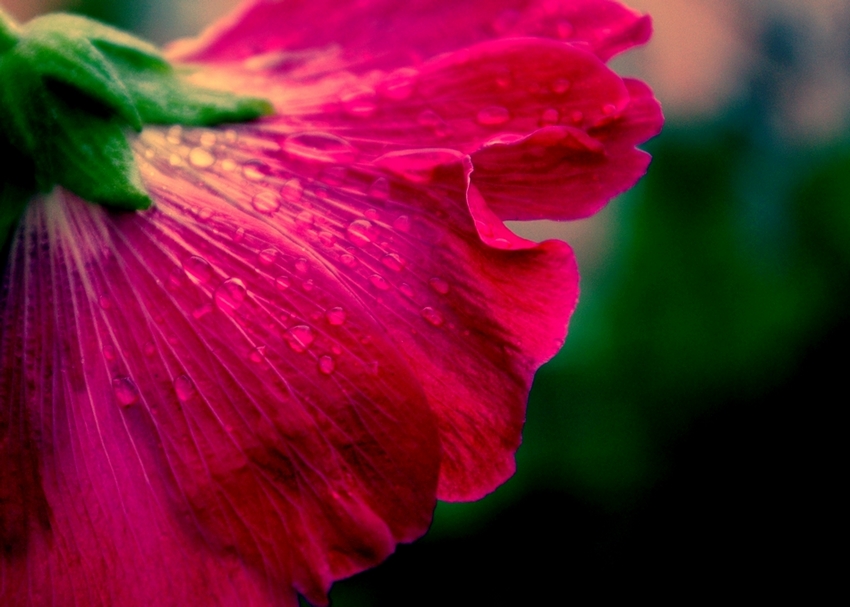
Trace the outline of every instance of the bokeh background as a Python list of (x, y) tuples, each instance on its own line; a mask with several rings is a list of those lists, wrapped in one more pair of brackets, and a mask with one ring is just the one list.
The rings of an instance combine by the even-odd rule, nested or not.
[[(663, 105), (668, 120), (663, 134), (644, 147), (655, 156), (647, 176), (635, 189), (589, 220), (565, 225), (541, 223), (516, 228), (536, 238), (562, 237), (575, 246), (582, 271), (582, 296), (564, 350), (538, 374), (530, 400), (517, 474), (494, 494), (474, 504), (439, 504), (431, 532), (416, 544), (404, 546), (382, 566), (334, 586), (333, 607), (417, 605), (557, 605), (616, 596), (688, 597), (744, 591), (762, 596), (795, 586), (815, 592), (833, 578), (838, 562), (828, 557), (828, 545), (839, 549), (837, 528), (844, 434), (839, 412), (847, 406), (850, 281), (850, 1), (830, 0), (631, 0), (628, 4), (653, 15), (656, 33), (650, 45), (613, 62), (617, 70), (649, 81)], [(0, 0), (19, 19), (59, 8), (81, 12), (138, 32), (157, 43), (192, 34), (237, 4), (235, 0)]]

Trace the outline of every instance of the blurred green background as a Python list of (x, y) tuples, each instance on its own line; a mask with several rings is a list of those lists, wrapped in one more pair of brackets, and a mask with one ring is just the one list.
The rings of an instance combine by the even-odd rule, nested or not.
[[(564, 226), (541, 223), (516, 228), (533, 237), (561, 236), (575, 245), (582, 273), (582, 295), (564, 350), (537, 374), (515, 476), (491, 496), (473, 504), (439, 504), (430, 534), (412, 546), (403, 546), (386, 564), (334, 586), (333, 606), (563, 604), (591, 596), (671, 593), (684, 581), (691, 595), (730, 591), (735, 582), (761, 592), (807, 580), (800, 574), (805, 563), (830, 576), (819, 542), (837, 542), (831, 516), (837, 513), (839, 410), (845, 406), (850, 287), (850, 2), (819, 0), (803, 3), (780, 0), (637, 0), (629, 4), (654, 15), (657, 35), (649, 46), (614, 62), (619, 71), (645, 78), (655, 89), (669, 118), (663, 134), (645, 146), (655, 159), (642, 183), (592, 219)], [(193, 33), (235, 4), (233, 0), (199, 2), (78, 0), (64, 5), (136, 31), (158, 42)], [(1, 0), (19, 18), (63, 3)]]

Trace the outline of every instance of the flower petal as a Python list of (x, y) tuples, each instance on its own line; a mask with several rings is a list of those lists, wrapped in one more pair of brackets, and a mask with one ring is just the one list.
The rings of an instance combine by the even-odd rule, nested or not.
[(198, 39), (182, 41), (171, 48), (171, 55), (179, 60), (206, 62), (232, 61), (280, 51), (290, 52), (333, 45), (341, 45), (345, 64), (357, 71), (375, 68), (385, 69), (409, 65), (419, 59), (431, 57), (485, 40), (500, 37), (529, 36), (549, 37), (581, 45), (605, 60), (649, 39), (652, 27), (649, 19), (611, 0), (468, 0), (462, 3), (439, 0), (371, 0), (347, 3), (343, 8), (338, 2), (255, 0), (245, 2), (232, 14), (214, 25)]
[[(2, 412), (31, 430), (17, 459), (38, 451), (42, 498), (31, 466), (19, 472), (25, 499), (42, 505), (29, 520), (18, 517), (15, 540), (27, 548), (4, 569), (4, 591), (16, 604), (43, 603), (33, 592), (49, 592), (87, 604), (174, 604), (295, 604), (293, 588), (321, 605), (331, 582), (378, 563), (400, 542), (412, 540), (426, 531), (434, 504), (440, 453), (433, 416), (406, 364), (358, 300), (337, 294), (353, 329), (335, 325), (322, 308), (321, 286), (312, 298), (282, 297), (262, 253), (274, 245), (282, 258), (293, 258), (292, 241), (273, 234), (248, 216), (199, 219), (176, 193), (157, 188), (155, 211), (116, 216), (61, 192), (29, 206), (11, 264), (11, 284), (4, 313), (3, 369), (23, 368), (24, 374), (4, 373), (0, 391), (10, 403)], [(231, 240), (241, 225), (250, 231), (241, 242)], [(312, 270), (320, 285), (322, 268)]]

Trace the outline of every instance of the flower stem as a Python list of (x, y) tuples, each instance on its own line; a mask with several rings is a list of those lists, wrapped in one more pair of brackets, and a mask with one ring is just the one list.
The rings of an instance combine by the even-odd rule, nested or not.
[(19, 41), (19, 27), (16, 21), (0, 7), (0, 53), (4, 52), (14, 46)]

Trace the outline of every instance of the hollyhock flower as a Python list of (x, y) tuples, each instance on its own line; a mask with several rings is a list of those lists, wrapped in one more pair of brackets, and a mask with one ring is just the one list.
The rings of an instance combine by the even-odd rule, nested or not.
[(297, 592), (322, 605), (332, 582), (379, 563), (401, 542), (410, 542), (426, 532), (436, 500), (472, 500), (487, 494), (512, 474), (532, 374), (561, 347), (576, 299), (578, 275), (571, 249), (563, 242), (532, 243), (511, 233), (504, 220), (576, 219), (593, 213), (643, 175), (649, 157), (634, 147), (659, 132), (660, 107), (645, 84), (616, 76), (604, 61), (649, 38), (649, 19), (608, 0), (369, 0), (353, 3), (251, 0), (196, 40), (178, 42), (167, 51), (171, 61), (196, 66), (195, 83), (270, 100), (273, 116), (217, 128), (147, 126), (131, 143), (149, 210), (114, 211), (59, 188), (29, 201), (11, 242), (3, 289), (0, 352), (0, 596), (4, 605), (297, 605)]

